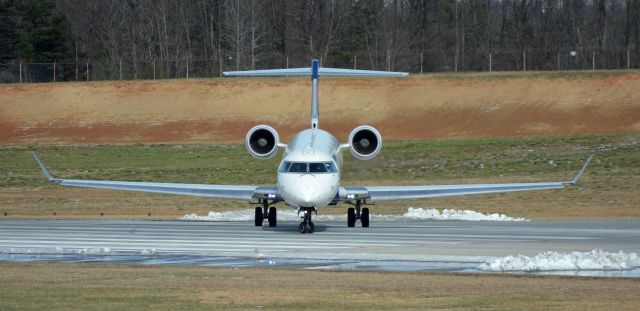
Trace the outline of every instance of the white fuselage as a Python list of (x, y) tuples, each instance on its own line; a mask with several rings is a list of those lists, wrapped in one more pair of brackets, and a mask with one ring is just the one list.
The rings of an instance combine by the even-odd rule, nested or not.
[(319, 129), (307, 129), (297, 134), (289, 141), (277, 174), (277, 185), (279, 193), (287, 204), (293, 207), (320, 208), (328, 206), (337, 195), (340, 184), (340, 172), (342, 165), (342, 158), (338, 150), (340, 145), (336, 138), (326, 131)]

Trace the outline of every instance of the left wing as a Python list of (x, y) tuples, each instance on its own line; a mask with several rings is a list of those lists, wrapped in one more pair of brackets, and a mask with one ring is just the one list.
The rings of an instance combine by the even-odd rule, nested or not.
[(39, 158), (35, 151), (31, 152), (49, 181), (60, 185), (67, 186), (122, 190), (146, 192), (180, 195), (184, 195), (205, 197), (222, 199), (241, 200), (249, 201), (253, 198), (260, 199), (281, 200), (276, 187), (272, 186), (242, 185), (222, 185), (200, 184), (167, 183), (145, 182), (110, 181), (96, 180), (61, 179), (53, 177)]
[(359, 199), (369, 199), (374, 202), (393, 200), (418, 199), (425, 198), (482, 194), (510, 192), (565, 188), (576, 184), (586, 169), (593, 156), (592, 154), (586, 161), (582, 168), (572, 180), (567, 182), (549, 182), (527, 183), (476, 184), (450, 185), (399, 186), (375, 186), (343, 187), (344, 191), (339, 196), (342, 201), (347, 201)]

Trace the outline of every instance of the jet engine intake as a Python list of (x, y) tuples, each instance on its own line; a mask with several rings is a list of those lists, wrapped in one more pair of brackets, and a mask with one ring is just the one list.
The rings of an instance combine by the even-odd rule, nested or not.
[(382, 138), (379, 132), (374, 127), (366, 125), (363, 125), (353, 129), (349, 136), (349, 140), (351, 154), (356, 158), (360, 160), (369, 160), (375, 158), (380, 151), (382, 146)]
[(248, 152), (257, 159), (268, 159), (274, 157), (278, 150), (279, 136), (276, 130), (269, 126), (265, 125), (257, 125), (248, 131), (246, 138), (246, 147)]

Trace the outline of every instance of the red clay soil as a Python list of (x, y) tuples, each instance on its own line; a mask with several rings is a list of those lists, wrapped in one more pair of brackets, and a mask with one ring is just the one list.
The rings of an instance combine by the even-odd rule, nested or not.
[[(386, 140), (461, 137), (617, 133), (640, 133), (640, 72), (611, 72), (599, 74), (534, 74), (421, 75), (400, 79), (366, 79), (326, 78), (321, 80), (320, 97), (320, 126), (344, 140), (351, 129), (360, 124), (370, 124), (378, 128)], [(224, 79), (32, 84), (0, 85), (0, 144), (160, 143), (165, 142), (204, 143), (242, 141), (248, 129), (257, 124), (268, 124), (277, 129), (285, 140), (297, 131), (308, 126), (310, 110), (310, 84), (308, 79), (280, 78), (230, 78)]]

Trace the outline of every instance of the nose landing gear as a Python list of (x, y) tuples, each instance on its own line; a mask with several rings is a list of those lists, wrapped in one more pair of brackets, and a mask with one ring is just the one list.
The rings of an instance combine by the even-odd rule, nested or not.
[(317, 210), (313, 207), (310, 208), (306, 207), (300, 207), (298, 211), (298, 213), (303, 212), (303, 221), (300, 223), (299, 228), (299, 232), (303, 234), (308, 233), (313, 233), (315, 228), (314, 229), (314, 224), (312, 221), (312, 212), (315, 212), (317, 216)]

